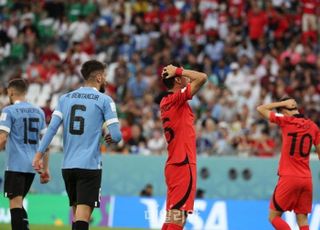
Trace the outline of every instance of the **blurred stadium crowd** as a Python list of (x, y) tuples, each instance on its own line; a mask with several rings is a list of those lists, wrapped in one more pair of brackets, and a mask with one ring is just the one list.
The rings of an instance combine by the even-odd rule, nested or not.
[[(158, 96), (164, 89), (159, 77), (162, 67), (170, 63), (180, 63), (183, 67), (202, 71), (208, 74), (210, 80), (196, 97), (190, 103), (196, 115), (197, 141), (198, 154), (211, 155), (272, 156), (279, 153), (279, 131), (259, 118), (255, 110), (257, 105), (277, 100), (285, 94), (293, 96), (300, 104), (301, 112), (320, 125), (320, 61), (318, 39), (319, 9), (317, 0), (258, 0), (254, 1), (242, 0), (97, 0), (42, 0), (36, 1), (0, 0), (0, 69), (3, 83), (0, 92), (0, 103), (2, 107), (8, 103), (5, 93), (5, 81), (11, 78), (24, 77), (30, 82), (28, 100), (42, 107), (45, 111), (48, 121), (60, 95), (77, 88), (82, 81), (79, 71), (81, 64), (92, 57), (108, 64), (108, 83), (107, 92), (117, 103), (124, 141), (123, 145), (107, 147), (103, 145), (102, 151), (138, 154), (163, 154), (167, 150), (159, 117)], [(52, 147), (55, 151), (62, 151), (61, 133), (53, 140)]]

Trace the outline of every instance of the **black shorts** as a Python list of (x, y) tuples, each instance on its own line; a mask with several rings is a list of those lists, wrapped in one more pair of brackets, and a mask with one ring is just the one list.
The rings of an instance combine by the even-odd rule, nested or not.
[(62, 173), (65, 184), (66, 190), (69, 198), (69, 202), (70, 206), (76, 206), (74, 205), (84, 204), (89, 206), (93, 208), (96, 207), (100, 207), (101, 189), (101, 180), (102, 170), (96, 170), (80, 169), (77, 168), (73, 169), (62, 169)]
[(16, 172), (12, 171), (5, 171), (4, 186), (4, 196), (9, 198), (10, 199), (20, 196), (25, 197), (29, 191), (35, 176), (35, 173)]

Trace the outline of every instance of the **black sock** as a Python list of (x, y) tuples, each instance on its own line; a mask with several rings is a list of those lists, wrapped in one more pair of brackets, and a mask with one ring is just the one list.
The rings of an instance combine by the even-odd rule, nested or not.
[(84, 221), (76, 221), (75, 224), (75, 230), (88, 230), (89, 228), (89, 223)]
[(72, 222), (72, 230), (75, 230), (75, 222)]
[(24, 229), (23, 226), (24, 226), (23, 221), (23, 209), (21, 208), (12, 208), (14, 209), (10, 209), (11, 217), (11, 224), (12, 230), (20, 230)]
[(23, 207), (22, 210), (23, 211), (22, 214), (23, 221), (22, 219), (24, 230), (29, 230), (29, 225), (28, 216), (26, 211)]

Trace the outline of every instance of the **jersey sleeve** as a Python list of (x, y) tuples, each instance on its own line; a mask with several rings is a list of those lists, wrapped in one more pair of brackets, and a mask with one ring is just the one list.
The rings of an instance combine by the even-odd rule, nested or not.
[(62, 121), (63, 119), (62, 107), (63, 105), (63, 97), (60, 97), (57, 105), (52, 115), (52, 116), (56, 116), (60, 118)]
[(191, 86), (189, 83), (187, 86), (176, 92), (172, 95), (172, 102), (176, 104), (180, 105), (184, 104), (187, 100), (191, 100), (192, 99), (191, 90)]
[(0, 130), (2, 130), (8, 133), (10, 133), (12, 122), (12, 118), (10, 110), (8, 108), (4, 108), (1, 113), (0, 120)]
[(116, 106), (113, 100), (111, 98), (109, 99), (104, 100), (103, 108), (104, 118), (108, 126), (115, 123), (119, 123), (119, 122), (116, 111)]
[(281, 126), (285, 125), (287, 121), (287, 117), (280, 113), (271, 112), (270, 114), (269, 121), (273, 123), (275, 123), (280, 126)]

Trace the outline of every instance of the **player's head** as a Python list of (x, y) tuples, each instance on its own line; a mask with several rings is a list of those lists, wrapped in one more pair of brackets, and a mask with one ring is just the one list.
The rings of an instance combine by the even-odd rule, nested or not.
[(86, 82), (88, 82), (95, 83), (99, 85), (99, 90), (100, 92), (104, 92), (106, 84), (106, 70), (105, 72), (106, 67), (104, 64), (96, 60), (89, 60), (82, 65), (81, 69), (81, 73)]
[[(296, 103), (296, 107), (292, 108), (281, 107), (277, 109), (277, 112), (279, 112), (283, 114), (288, 116), (292, 116), (296, 114), (299, 114), (299, 111)], [(286, 96), (285, 96), (281, 98), (280, 101), (284, 101), (292, 99), (294, 100), (296, 99)]]
[(20, 78), (18, 79), (14, 79), (9, 82), (7, 89), (8, 96), (11, 104), (14, 103), (15, 98), (20, 98), (25, 96), (27, 92), (28, 88), (28, 85), (25, 80), (24, 80)]
[[(188, 84), (189, 80), (189, 78), (182, 76), (176, 76), (169, 78), (165, 78), (168, 76), (164, 74), (161, 76), (163, 84), (165, 85), (168, 90), (171, 90), (175, 88), (183, 88)], [(178, 64), (173, 64), (174, 66), (179, 67), (181, 66)]]

